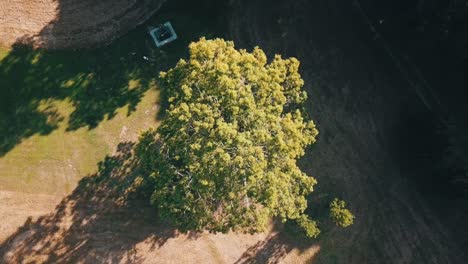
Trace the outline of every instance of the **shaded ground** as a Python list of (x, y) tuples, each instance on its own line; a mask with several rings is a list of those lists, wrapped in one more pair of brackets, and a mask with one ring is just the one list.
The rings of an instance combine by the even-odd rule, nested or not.
[(411, 127), (411, 131), (401, 135), (400, 150), (401, 162), (406, 169), (413, 171), (411, 181), (429, 203), (446, 226), (459, 226), (452, 232), (467, 253), (468, 249), (468, 229), (464, 223), (468, 212), (468, 143), (466, 115), (468, 108), (466, 103), (468, 79), (468, 6), (465, 1), (459, 0), (439, 1), (394, 1), (385, 5), (379, 5), (372, 1), (361, 1), (362, 13), (368, 16), (369, 24), (374, 24), (379, 33), (378, 42), (392, 47), (391, 52), (400, 58), (404, 72), (415, 88), (420, 90), (419, 94), (425, 103), (425, 108), (415, 108), (409, 104), (407, 114), (402, 116), (400, 126)]
[[(424, 181), (424, 174), (435, 169), (426, 163), (418, 163), (428, 169), (420, 170), (406, 166), (418, 158), (409, 154), (406, 161), (402, 156), (409, 146), (413, 152), (417, 145), (411, 146), (400, 144), (422, 137), (415, 133), (408, 135), (407, 131), (414, 129), (414, 125), (405, 121), (424, 118), (425, 105), (417, 89), (420, 79), (408, 78), (407, 65), (402, 71), (397, 63), (405, 59), (390, 57), (385, 46), (375, 40), (375, 35), (361, 15), (355, 4), (338, 1), (296, 1), (292, 3), (284, 1), (257, 1), (253, 2), (234, 2), (230, 19), (230, 37), (243, 46), (250, 47), (257, 45), (266, 48), (269, 52), (298, 57), (310, 99), (310, 112), (320, 131), (318, 142), (303, 160), (303, 168), (319, 180), (318, 191), (311, 198), (311, 215), (320, 211), (313, 208), (314, 202), (320, 202), (322, 196), (340, 195), (348, 201), (356, 214), (356, 224), (346, 231), (331, 231), (320, 239), (321, 251), (315, 261), (319, 263), (465, 263), (465, 258), (459, 241), (451, 231), (452, 226), (441, 223), (433, 207), (413, 184), (413, 179), (418, 178)], [(443, 200), (448, 214), (458, 214), (463, 208), (451, 207), (451, 200)], [(431, 134), (426, 132), (419, 123), (418, 131), (429, 138)], [(444, 193), (439, 186), (433, 186), (432, 193)], [(436, 126), (429, 122), (424, 128), (437, 130)], [(456, 228), (462, 235), (467, 233)]]
[(156, 124), (155, 115), (157, 108), (158, 93), (156, 87), (154, 63), (143, 60), (142, 55), (148, 53), (148, 42), (133, 43), (133, 34), (129, 35), (110, 46), (95, 50), (46, 52), (42, 50), (35, 50), (18, 44), (8, 51), (3, 50), (0, 63), (0, 189), (14, 191), (54, 194), (66, 194), (73, 190), (78, 180), (85, 175), (95, 171), (96, 163), (114, 150), (120, 140), (136, 140), (140, 130)]
[[(178, 5), (166, 7), (146, 24), (138, 28), (109, 46), (91, 50), (46, 52), (23, 46), (20, 41), (7, 53), (1, 56), (0, 71), (0, 158), (23, 140), (35, 135), (46, 135), (57, 129), (64, 120), (65, 116), (61, 115), (58, 110), (49, 104), (52, 101), (66, 101), (71, 103), (71, 113), (67, 120), (67, 131), (73, 131), (83, 128), (94, 129), (104, 120), (113, 119), (118, 108), (127, 107), (130, 115), (147, 90), (154, 86), (154, 82), (160, 70), (166, 69), (187, 53), (186, 48), (189, 42), (204, 36), (210, 37), (218, 30), (215, 17), (202, 16), (203, 12), (191, 15), (190, 9), (183, 9)], [(181, 36), (177, 42), (164, 49), (155, 49), (152, 40), (147, 37), (146, 26), (159, 24), (167, 19), (173, 19), (175, 28)], [(200, 10), (201, 6), (194, 4), (194, 8)]]
[[(159, 221), (156, 212), (148, 204), (148, 199), (143, 200), (135, 192), (139, 182), (138, 162), (133, 155), (132, 148), (134, 144), (130, 142), (120, 143), (114, 156), (106, 157), (99, 165), (99, 171), (82, 179), (76, 189), (58, 204), (53, 212), (39, 217), (32, 215), (19, 229), (0, 244), (0, 260), (5, 263), (120, 263), (241, 263), (286, 261), (293, 264), (312, 257), (319, 248), (301, 245), (292, 238), (274, 231), (267, 234), (250, 235), (236, 234), (210, 234), (204, 233), (180, 234), (167, 223)], [(0, 208), (10, 212), (12, 204), (7, 204)]]
[[(159, 70), (171, 65), (181, 56), (185, 56), (188, 43), (202, 36), (212, 37), (217, 31), (213, 18), (202, 12), (192, 12), (208, 7), (195, 4), (188, 9), (175, 3), (148, 23), (153, 25), (170, 18), (181, 37), (177, 42), (162, 50), (154, 50), (150, 41), (133, 42), (147, 37), (144, 26), (108, 47), (96, 50), (43, 52), (16, 45), (11, 52), (2, 52), (2, 81), (1, 91), (5, 96), (2, 120), (5, 126), (14, 128), (1, 131), (3, 141), (0, 163), (2, 167), (0, 198), (2, 217), (0, 240), (0, 262), (13, 263), (101, 262), (146, 263), (191, 263), (225, 263), (280, 262), (298, 263), (311, 258), (319, 248), (296, 242), (296, 238), (274, 231), (259, 235), (218, 234), (179, 235), (165, 223), (158, 222), (154, 211), (138, 197), (127, 198), (127, 191), (137, 171), (128, 155), (131, 143), (123, 144), (115, 151), (115, 142), (135, 138), (138, 129), (155, 122), (157, 106), (151, 107), (157, 97), (153, 81)], [(85, 178), (71, 194), (61, 200), (61, 196), (76, 185), (77, 178), (86, 176), (86, 170), (72, 170), (70, 166), (88, 164), (95, 160), (94, 148), (103, 148), (103, 153), (116, 153), (107, 157), (99, 164), (98, 172)], [(69, 186), (60, 183), (61, 176), (68, 179)], [(25, 180), (23, 167), (32, 174)], [(56, 193), (57, 196), (37, 194), (38, 193)], [(35, 193), (29, 195), (18, 190)], [(33, 203), (25, 202), (36, 197)], [(73, 156), (67, 160), (68, 152)], [(37, 160), (41, 165), (33, 165)], [(44, 104), (48, 111), (43, 111)]]
[(10, 191), (0, 190), (0, 212), (2, 212), (2, 223), (0, 226), (0, 240), (3, 240), (15, 232), (18, 228), (18, 223), (25, 223), (29, 217), (36, 218), (49, 213), (54, 209), (55, 205), (59, 203), (63, 196), (31, 194), (21, 193)]
[[(302, 169), (319, 180), (318, 190), (310, 197), (310, 215), (319, 215), (323, 206), (331, 197), (338, 196), (348, 201), (357, 218), (354, 226), (344, 230), (326, 227), (318, 241), (305, 241), (294, 233), (294, 228), (280, 227), (270, 233), (251, 236), (238, 234), (218, 235), (199, 234), (193, 237), (178, 234), (164, 223), (158, 222), (150, 208), (136, 197), (125, 198), (127, 188), (116, 188), (138, 175), (131, 160), (123, 163), (122, 158), (128, 155), (128, 145), (121, 145), (120, 152), (108, 157), (102, 162), (96, 175), (84, 179), (73, 193), (62, 201), (53, 212), (38, 219), (28, 220), (0, 246), (0, 257), (6, 262), (35, 260), (39, 262), (71, 262), (81, 260), (89, 262), (170, 263), (176, 260), (181, 263), (199, 262), (208, 263), (307, 263), (466, 263), (466, 256), (448, 226), (442, 223), (432, 207), (412, 182), (422, 172), (408, 167), (400, 156), (402, 149), (400, 143), (408, 139), (406, 122), (401, 122), (410, 110), (416, 117), (425, 106), (421, 97), (382, 46), (375, 43), (374, 36), (354, 5), (340, 1), (266, 1), (231, 1), (227, 9), (213, 5), (199, 3), (187, 6), (175, 0), (155, 21), (171, 19), (180, 36), (188, 36), (159, 53), (149, 53), (151, 59), (157, 61), (171, 54), (182, 54), (187, 42), (201, 35), (218, 36), (219, 28), (212, 26), (226, 27), (222, 36), (233, 40), (241, 47), (261, 46), (270, 54), (276, 53), (296, 57), (302, 62), (301, 69), (310, 99), (307, 106), (320, 131), (318, 142), (301, 161)], [(225, 22), (220, 22), (213, 14), (220, 14)], [(144, 36), (137, 32), (133, 33), (136, 39)], [(19, 227), (22, 223), (11, 220)], [(20, 136), (21, 141), (30, 136)], [(15, 145), (5, 151), (12, 151)]]
[(105, 155), (114, 152), (118, 143), (125, 140), (137, 140), (139, 133), (143, 130), (158, 124), (155, 118), (158, 108), (156, 104), (158, 94), (154, 87), (146, 92), (134, 111), (129, 116), (127, 107), (118, 108), (114, 117), (103, 121), (94, 129), (83, 128), (73, 131), (67, 131), (67, 124), (73, 108), (68, 101), (54, 101), (49, 103), (65, 118), (58, 124), (58, 128), (47, 135), (34, 135), (25, 139), (12, 150), (0, 158), (0, 190), (19, 192), (50, 194), (55, 195), (67, 195), (75, 188), (78, 181), (85, 175), (95, 172), (97, 168), (97, 162), (103, 159)]
[(118, 108), (128, 106), (128, 114), (132, 113), (143, 95), (150, 87), (154, 76), (154, 72), (141, 64), (141, 58), (137, 58), (128, 53), (120, 54), (121, 47), (127, 50), (139, 50), (130, 43), (126, 43), (109, 48), (91, 51), (77, 52), (72, 51), (49, 53), (20, 46), (15, 46), (1, 62), (0, 67), (0, 157), (5, 154), (24, 139), (37, 134), (46, 135), (57, 129), (65, 117), (50, 102), (57, 101), (65, 101), (70, 102), (72, 111), (67, 121), (67, 131), (73, 131), (82, 127), (95, 128), (101, 121), (113, 118)]
[[(82, 179), (75, 190), (56, 207), (54, 213), (40, 217), (36, 220), (28, 219), (23, 226), (1, 246), (1, 254), (4, 262), (21, 263), (34, 261), (50, 263), (68, 263), (80, 261), (87, 262), (108, 259), (113, 262), (127, 257), (129, 261), (137, 262), (136, 256), (126, 255), (134, 245), (159, 231), (158, 238), (154, 238), (154, 243), (163, 243), (166, 238), (172, 236), (171, 232), (165, 235), (160, 231), (161, 227), (147, 223), (156, 221), (155, 213), (140, 203), (132, 204), (126, 204), (127, 191), (131, 192), (131, 184), (136, 175), (135, 162), (131, 155), (132, 143), (120, 143), (115, 155), (104, 159), (99, 165), (99, 173)], [(127, 234), (124, 238), (115, 232), (119, 230), (132, 230), (131, 233), (124, 232), (120, 235)], [(151, 230), (141, 228), (151, 226)]]

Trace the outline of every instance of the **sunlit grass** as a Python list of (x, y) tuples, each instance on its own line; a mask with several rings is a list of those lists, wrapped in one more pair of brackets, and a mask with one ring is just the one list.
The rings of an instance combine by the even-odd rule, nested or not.
[(1, 47), (0, 48), (0, 61), (5, 57), (8, 55), (9, 51), (8, 49)]
[(79, 179), (96, 171), (98, 162), (108, 154), (112, 153), (119, 142), (130, 140), (136, 140), (141, 131), (157, 124), (155, 117), (157, 109), (157, 89), (150, 89), (144, 96), (134, 112), (128, 116), (126, 107), (120, 108), (112, 119), (103, 121), (94, 129), (81, 128), (75, 131), (66, 131), (69, 114), (73, 111), (73, 106), (65, 100), (47, 103), (59, 109), (60, 114), (65, 117), (59, 124), (59, 128), (47, 135), (35, 135), (22, 142), (0, 159), (0, 189), (27, 192), (61, 194), (69, 192), (75, 187)]
[[(35, 50), (19, 46), (8, 50), (0, 48), (0, 190), (7, 190), (40, 193), (65, 194), (73, 190), (78, 180), (96, 171), (98, 162), (114, 151), (118, 143), (129, 140), (136, 140), (140, 131), (157, 124), (158, 99), (159, 93), (156, 82), (159, 71), (169, 69), (181, 58), (187, 56), (187, 46), (192, 41), (198, 40), (201, 36), (214, 37), (214, 24), (209, 17), (192, 16), (192, 12), (183, 13), (175, 4), (152, 18), (148, 22), (107, 46), (96, 49), (57, 51)], [(178, 40), (160, 49), (156, 49), (146, 31), (148, 26), (153, 26), (171, 20), (179, 36)], [(146, 61), (142, 56), (149, 57)]]

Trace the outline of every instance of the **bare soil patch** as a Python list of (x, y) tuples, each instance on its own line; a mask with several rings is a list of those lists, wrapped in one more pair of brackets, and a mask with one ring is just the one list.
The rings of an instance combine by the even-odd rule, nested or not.
[(7, 46), (20, 42), (31, 44), (37, 47), (53, 49), (87, 47), (109, 42), (127, 32), (150, 17), (162, 4), (164, 0), (144, 0), (138, 1), (116, 0), (104, 0), (100, 1), (86, 0), (3, 0), (0, 4), (0, 45)]
[[(305, 241), (283, 227), (274, 228), (270, 233), (253, 235), (231, 234), (180, 234), (167, 223), (161, 222), (147, 202), (131, 195), (131, 184), (121, 189), (121, 183), (132, 183), (132, 178), (137, 176), (125, 147), (102, 161), (96, 174), (85, 178), (73, 192), (59, 203), (53, 211), (48, 211), (56, 198), (37, 203), (37, 207), (50, 213), (24, 221), (26, 216), (6, 218), (5, 226), (12, 226), (5, 233), (0, 249), (0, 260), (7, 263), (35, 262), (42, 263), (70, 262), (161, 263), (415, 263), (466, 263), (466, 256), (449, 231), (456, 227), (443, 225), (428, 203), (408, 180), (415, 173), (402, 166), (401, 157), (395, 157), (395, 148), (402, 140), (404, 130), (397, 129), (410, 104), (419, 109), (422, 104), (390, 60), (384, 56), (380, 47), (374, 43), (373, 36), (354, 12), (353, 6), (339, 1), (232, 1), (227, 11), (205, 6), (205, 14), (194, 7), (179, 6), (172, 10), (179, 18), (188, 17), (194, 21), (205, 19), (211, 14), (223, 14), (227, 27), (223, 36), (234, 40), (239, 46), (250, 48), (257, 44), (270, 54), (277, 53), (298, 58), (302, 63), (301, 69), (310, 99), (307, 107), (321, 132), (316, 145), (310, 149), (302, 161), (302, 169), (319, 180), (318, 188), (310, 198), (310, 215), (319, 215), (319, 205), (329, 198), (338, 196), (347, 200), (356, 217), (356, 224), (345, 230), (333, 228), (326, 229), (318, 241)], [(16, 203), (8, 202), (1, 212), (15, 212)], [(120, 125), (115, 131), (117, 138), (126, 133)], [(13, 193), (18, 204), (24, 194)], [(41, 210), (31, 212), (39, 216)], [(15, 226), (20, 228), (11, 233)]]
[(48, 213), (54, 209), (55, 205), (59, 203), (61, 199), (61, 196), (48, 195), (42, 194), (32, 194), (0, 190), (0, 211), (2, 214), (0, 229), (0, 241), (4, 241), (5, 239), (16, 231), (19, 225), (18, 224), (30, 221)]
[[(232, 233), (226, 234), (193, 233), (181, 234), (167, 223), (160, 221), (153, 207), (149, 206), (147, 199), (141, 200), (134, 191), (136, 179), (138, 175), (138, 163), (133, 157), (132, 150), (133, 142), (120, 143), (115, 155), (106, 157), (100, 164), (98, 173), (84, 178), (74, 192), (59, 202), (52, 212), (38, 217), (28, 217), (25, 221), (26, 215), (41, 215), (58, 201), (58, 197), (41, 197), (34, 203), (37, 209), (25, 208), (25, 214), (7, 217), (2, 225), (12, 227), (2, 233), (0, 248), (0, 262), (5, 263), (178, 263), (250, 263), (256, 262), (267, 263), (300, 263), (309, 261), (319, 250), (318, 246), (309, 245), (305, 247), (299, 245), (294, 239), (274, 230), (267, 233), (253, 235)], [(23, 204), (20, 200), (27, 195), (19, 193), (11, 194), (6, 198), (17, 202), (5, 201), (0, 208), (4, 212), (12, 212), (17, 203), (26, 208), (28, 203)], [(20, 222), (24, 222), (13, 234), (9, 234)]]

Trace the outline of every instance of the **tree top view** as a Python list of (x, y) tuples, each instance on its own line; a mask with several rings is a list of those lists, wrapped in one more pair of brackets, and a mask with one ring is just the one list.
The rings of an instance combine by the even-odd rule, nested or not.
[(298, 72), (299, 62), (296, 58), (283, 59), (277, 54), (269, 64), (264, 52), (258, 47), (251, 52), (235, 49), (233, 42), (220, 39), (210, 40), (202, 39), (189, 45), (190, 56), (189, 60), (180, 60), (174, 68), (161, 74), (162, 89), (167, 90), (169, 105), (163, 123), (158, 129), (142, 134), (139, 150), (143, 162), (149, 171), (154, 190), (150, 199), (161, 215), (184, 230), (200, 230), (206, 228), (213, 231), (224, 231), (240, 229), (255, 231), (264, 231), (270, 218), (277, 216), (283, 221), (296, 219), (305, 228), (308, 236), (315, 237), (319, 232), (315, 222), (305, 216), (304, 211), (307, 207), (307, 195), (311, 193), (317, 181), (301, 171), (295, 162), (303, 155), (306, 147), (315, 142), (318, 132), (313, 121), (308, 121), (303, 117), (301, 105), (308, 96), (301, 89), (304, 83)]
[(468, 75), (468, 0), (384, 0), (380, 1), (262, 0), (241, 1), (203, 0), (0, 0), (0, 231), (0, 264), (111, 263), (146, 264), (173, 263), (292, 264), (301, 263), (468, 264), (468, 145), (467, 99)]

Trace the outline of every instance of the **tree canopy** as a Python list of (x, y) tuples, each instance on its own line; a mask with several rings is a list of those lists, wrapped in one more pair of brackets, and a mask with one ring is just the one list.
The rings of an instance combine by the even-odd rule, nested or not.
[(304, 83), (298, 71), (300, 62), (294, 58), (284, 59), (277, 54), (269, 64), (265, 54), (258, 46), (251, 52), (235, 49), (233, 42), (220, 39), (208, 40), (203, 38), (189, 45), (190, 56), (188, 60), (180, 60), (175, 67), (161, 74), (161, 89), (168, 94), (169, 105), (165, 113), (165, 117), (160, 127), (142, 134), (137, 150), (151, 183), (151, 200), (162, 217), (169, 220), (182, 230), (206, 230), (217, 231), (240, 230), (252, 232), (264, 230), (271, 217), (279, 217), (282, 221), (295, 220), (305, 229), (308, 236), (313, 237), (320, 233), (315, 223), (304, 214), (307, 204), (306, 196), (311, 193), (317, 181), (300, 170), (296, 163), (297, 159), (304, 155), (304, 148), (315, 142), (318, 132), (313, 121), (304, 120), (301, 105), (308, 96), (301, 89)]

